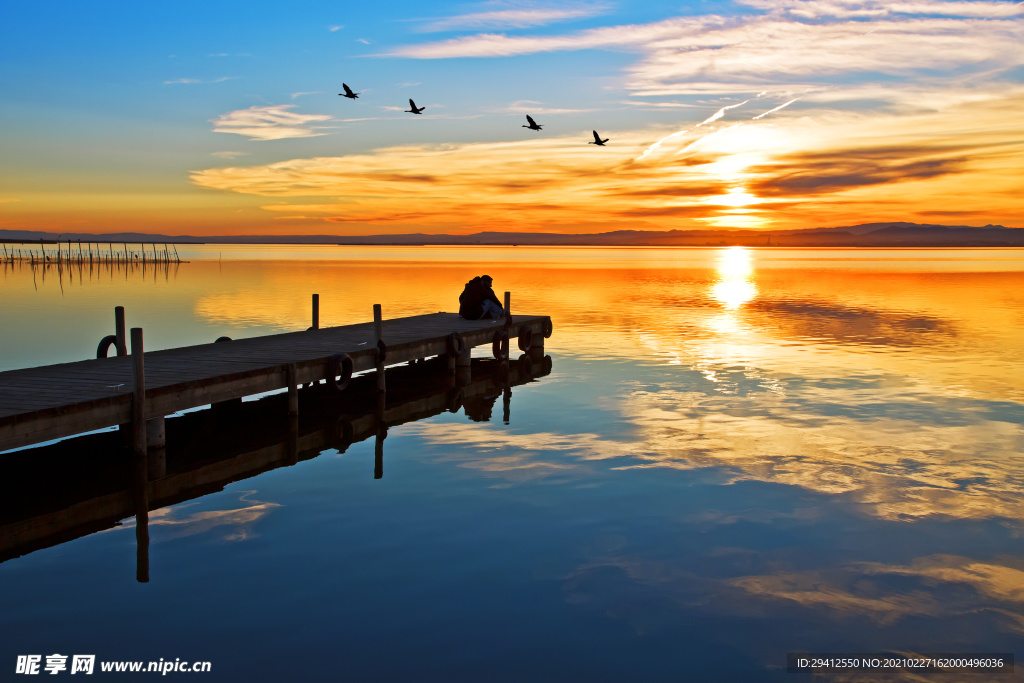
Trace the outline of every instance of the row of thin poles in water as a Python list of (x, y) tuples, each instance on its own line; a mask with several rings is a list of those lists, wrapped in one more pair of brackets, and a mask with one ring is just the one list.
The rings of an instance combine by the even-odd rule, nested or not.
[(33, 265), (40, 265), (127, 264), (166, 264), (182, 262), (174, 245), (163, 244), (161, 249), (158, 243), (136, 243), (130, 243), (133, 248), (129, 249), (129, 243), (97, 242), (50, 242), (50, 247), (41, 239), (37, 248), (34, 243), (3, 243), (0, 259), (3, 263), (29, 263)]
[(74, 286), (77, 274), (78, 285), (97, 278), (108, 278), (112, 280), (123, 272), (125, 279), (140, 275), (145, 278), (152, 274), (153, 282), (162, 273), (166, 281), (176, 275), (181, 263), (189, 263), (174, 256), (156, 259), (148, 252), (145, 257), (135, 257), (130, 250), (115, 252), (112, 258), (109, 252), (98, 254), (94, 251), (90, 260), (87, 245), (83, 245), (82, 257), (67, 258), (63, 248), (60, 258), (54, 253), (49, 260), (40, 258), (38, 250), (34, 258), (24, 250), (19, 256), (17, 247), (12, 258), (10, 244), (0, 245), (0, 273), (4, 274), (31, 270), (34, 288), (38, 290), (40, 283), (36, 278), (41, 273), (41, 283), (45, 285), (48, 273), (51, 278), (55, 276), (63, 293), (65, 281)]

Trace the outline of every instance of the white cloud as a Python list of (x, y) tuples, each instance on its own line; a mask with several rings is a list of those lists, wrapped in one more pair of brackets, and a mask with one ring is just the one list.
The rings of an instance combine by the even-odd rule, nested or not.
[(305, 91), (301, 92), (296, 92), (291, 94), (290, 96), (293, 100), (303, 96), (311, 95), (315, 94), (319, 94), (323, 91)]
[(331, 32), (336, 32), (339, 30), (344, 29), (344, 25), (332, 25), (334, 26), (329, 26), (328, 29)]
[(180, 79), (164, 81), (163, 84), (208, 84), (226, 82), (224, 81), (233, 80), (234, 77), (222, 77), (212, 80), (208, 80), (189, 78), (180, 78)]
[(232, 133), (246, 136), (253, 140), (262, 141), (323, 135), (312, 123), (331, 120), (330, 115), (301, 114), (289, 110), (296, 105), (274, 105), (272, 106), (256, 106), (227, 113), (211, 121), (214, 125), (213, 132)]
[(770, 88), (798, 93), (833, 85), (897, 79), (928, 80), (946, 88), (951, 73), (968, 77), (977, 73), (989, 79), (1024, 64), (1024, 23), (1013, 19), (1024, 15), (1023, 3), (917, 1), (891, 5), (871, 0), (745, 0), (745, 4), (761, 12), (730, 17), (712, 15), (677, 17), (646, 24), (618, 25), (552, 35), (513, 35), (485, 33), (396, 48), (386, 55), (425, 59), (514, 56), (546, 52), (594, 49), (626, 49), (643, 55), (629, 70), (626, 86), (635, 95), (652, 97), (754, 93)]
[(534, 114), (550, 115), (549, 114), (577, 113), (582, 112), (593, 111), (593, 109), (565, 108), (545, 107), (540, 102), (529, 100), (520, 100), (512, 103), (501, 111), (511, 113)]
[(545, 25), (556, 22), (590, 17), (605, 13), (609, 8), (605, 5), (585, 5), (581, 6), (556, 8), (529, 8), (504, 10), (458, 15), (434, 21), (422, 27), (421, 31), (428, 32), (454, 31), (469, 29), (473, 30), (526, 28)]

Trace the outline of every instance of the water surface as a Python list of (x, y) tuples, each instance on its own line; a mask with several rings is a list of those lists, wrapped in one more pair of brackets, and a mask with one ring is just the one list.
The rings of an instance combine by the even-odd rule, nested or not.
[[(1014, 652), (1024, 631), (1024, 250), (925, 250), (261, 247), (207, 245), (181, 250), (188, 263), (154, 270), (34, 271), (26, 266), (0, 270), (5, 323), (0, 331), (0, 370), (88, 358), (113, 325), (113, 306), (125, 305), (129, 326), (145, 328), (147, 350), (307, 328), (312, 292), (320, 294), (322, 326), (366, 321), (378, 302), (387, 317), (455, 309), (463, 282), (485, 272), (512, 295), (513, 311), (552, 316), (551, 374), (513, 389), (509, 419), (445, 412), (389, 430), (384, 478), (373, 479), (373, 440), (256, 476), (151, 514), (150, 583), (136, 583), (133, 521), (0, 563), (4, 662), (24, 653), (81, 652), (107, 659), (209, 659), (212, 680), (422, 680), (802, 680), (784, 669), (786, 652)], [(28, 481), (26, 499), (47, 486)]]

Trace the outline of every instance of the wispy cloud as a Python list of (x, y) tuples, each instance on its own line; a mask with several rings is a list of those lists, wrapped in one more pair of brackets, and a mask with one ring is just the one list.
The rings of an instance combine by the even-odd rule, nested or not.
[(762, 118), (770, 114), (777, 112), (801, 99), (799, 98), (794, 98), (767, 111), (754, 117), (753, 116), (753, 120), (757, 120)]
[(211, 153), (211, 157), (212, 156), (225, 159), (232, 159), (250, 154), (248, 152), (234, 151), (219, 151)]
[(645, 24), (617, 25), (555, 35), (508, 35), (501, 33), (484, 33), (392, 49), (388, 55), (422, 59), (513, 56), (558, 51), (596, 49), (629, 49), (643, 55), (628, 71), (627, 87), (635, 95), (653, 96), (717, 94), (759, 91), (784, 84), (797, 90), (817, 85), (834, 85), (839, 78), (855, 82), (877, 77), (946, 80), (950, 72), (1005, 72), (1024, 63), (1024, 22), (1013, 20), (1024, 15), (1024, 3), (925, 1), (891, 5), (875, 0), (745, 0), (757, 13), (731, 17), (711, 15), (678, 17)]
[(304, 91), (302, 92), (296, 92), (291, 94), (290, 96), (293, 100), (303, 96), (318, 94), (321, 94), (322, 91)]
[(175, 84), (206, 84), (219, 83), (234, 79), (235, 77), (228, 77), (227, 76), (209, 80), (190, 78), (183, 78), (165, 81), (162, 83), (166, 85)]
[(546, 25), (557, 22), (591, 17), (606, 13), (610, 7), (601, 4), (542, 8), (520, 8), (458, 15), (432, 21), (420, 28), (424, 32), (437, 32), (466, 30), (509, 29), (520, 29)]
[(328, 27), (329, 32), (336, 32), (345, 28), (344, 25), (333, 25)]
[(501, 110), (510, 113), (535, 114), (541, 115), (575, 113), (593, 111), (593, 109), (585, 108), (570, 108), (546, 107), (540, 102), (529, 100), (517, 100)]
[(295, 105), (274, 105), (272, 106), (255, 106), (245, 109), (232, 111), (212, 120), (214, 132), (231, 133), (246, 136), (253, 140), (263, 141), (324, 135), (313, 123), (332, 120), (330, 115), (302, 114), (290, 111)]
[(365, 45), (370, 45), (371, 41), (367, 39), (363, 38), (357, 38), (355, 41)]

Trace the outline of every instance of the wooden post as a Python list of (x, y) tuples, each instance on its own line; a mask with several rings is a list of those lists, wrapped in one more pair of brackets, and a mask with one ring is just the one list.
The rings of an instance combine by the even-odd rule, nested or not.
[(319, 329), (319, 294), (312, 294), (312, 329), (317, 330)]
[(286, 364), (286, 380), (288, 384), (288, 415), (294, 417), (299, 415), (299, 400), (296, 365), (293, 363)]
[(132, 426), (132, 445), (134, 465), (134, 485), (136, 517), (137, 563), (137, 581), (144, 583), (149, 581), (149, 565), (148, 550), (149, 544), (148, 521), (148, 485), (147, 438), (145, 415), (145, 386), (143, 332), (142, 328), (131, 328), (131, 347), (133, 379)]
[(128, 355), (126, 343), (124, 307), (118, 305), (115, 309), (115, 325), (116, 347), (117, 356), (124, 356)]
[(511, 293), (507, 290), (504, 294), (504, 309), (506, 321), (506, 324), (510, 324), (511, 322), (510, 301)]
[[(373, 304), (375, 345), (383, 340), (382, 325), (382, 312), (380, 304)], [(386, 391), (386, 386), (384, 370), (384, 363), (382, 362), (380, 354), (378, 349), (376, 367), (377, 389), (382, 392)]]

